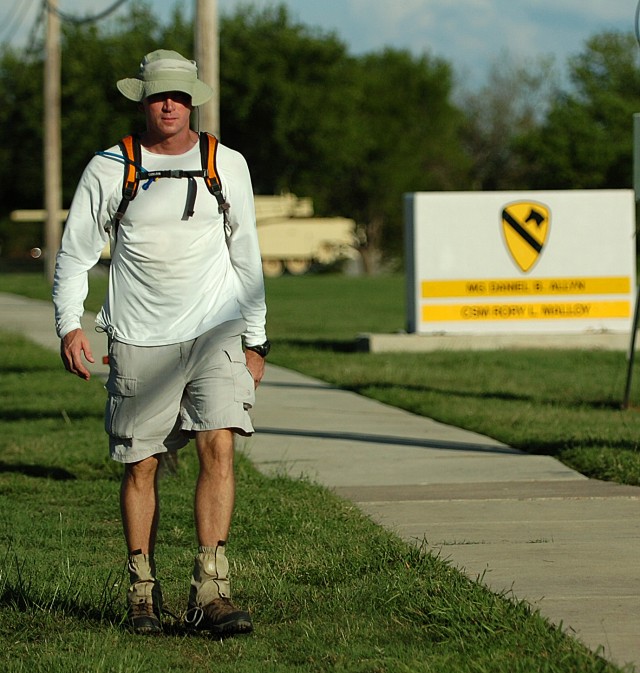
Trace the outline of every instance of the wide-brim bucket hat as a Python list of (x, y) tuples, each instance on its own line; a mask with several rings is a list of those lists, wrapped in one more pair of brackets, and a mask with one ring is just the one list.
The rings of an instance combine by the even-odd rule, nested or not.
[(192, 104), (198, 106), (208, 101), (213, 94), (212, 88), (197, 78), (197, 67), (195, 61), (189, 60), (177, 52), (163, 49), (151, 52), (144, 57), (140, 65), (140, 70), (137, 77), (121, 79), (117, 83), (118, 90), (127, 98), (134, 101), (140, 101), (150, 96), (171, 91), (178, 91), (190, 95)]

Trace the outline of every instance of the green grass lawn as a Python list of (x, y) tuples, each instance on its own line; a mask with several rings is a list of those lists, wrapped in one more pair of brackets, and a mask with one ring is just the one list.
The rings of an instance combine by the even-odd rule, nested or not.
[[(260, 475), (240, 453), (237, 459), (237, 507), (229, 546), (236, 602), (252, 611), (256, 627), (254, 635), (220, 641), (187, 634), (169, 617), (165, 636), (151, 639), (132, 635), (121, 627), (127, 582), (118, 503), (119, 468), (108, 459), (102, 416), (105, 394), (97, 378), (85, 383), (64, 373), (57, 355), (16, 336), (0, 333), (0, 671), (11, 673), (131, 673), (217, 671), (240, 673), (270, 672), (427, 673), (612, 673), (617, 670), (553, 627), (526, 605), (494, 594), (427, 552), (406, 544), (365, 518), (355, 507), (310, 482)], [(160, 484), (162, 507), (157, 559), (168, 609), (177, 616), (185, 609), (195, 544), (192, 517), (192, 495), (198, 467), (194, 449), (183, 450), (177, 475), (164, 477)]]
[[(268, 332), (274, 344), (269, 360), (412, 412), (487, 435), (528, 452), (551, 454), (588, 476), (640, 486), (640, 412), (640, 372), (635, 365), (630, 410), (621, 410), (627, 371), (626, 355), (622, 352), (537, 350), (523, 351), (406, 353), (353, 353), (354, 338), (361, 332), (401, 332), (405, 322), (404, 279), (400, 276), (353, 278), (328, 274), (267, 280)], [(0, 291), (16, 292), (43, 299), (49, 298), (49, 289), (39, 274), (0, 274)], [(106, 289), (106, 278), (101, 274), (93, 276), (86, 308), (98, 310)]]

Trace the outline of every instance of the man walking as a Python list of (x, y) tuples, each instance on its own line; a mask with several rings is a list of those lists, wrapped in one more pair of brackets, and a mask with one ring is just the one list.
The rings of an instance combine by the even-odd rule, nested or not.
[(249, 435), (254, 432), (249, 415), (269, 347), (265, 330), (266, 308), (251, 181), (246, 162), (240, 154), (217, 143), (214, 166), (221, 183), (223, 199), (206, 189), (199, 134), (189, 128), (192, 109), (208, 100), (213, 91), (197, 77), (196, 64), (173, 51), (158, 50), (144, 56), (137, 77), (119, 80), (116, 86), (126, 98), (141, 103), (147, 129), (131, 142), (138, 143), (140, 166), (132, 166), (144, 182), (129, 200), (123, 199), (123, 175), (135, 162), (126, 156), (123, 145), (98, 154), (87, 165), (74, 196), (57, 259), (53, 293), (57, 332), (61, 340), (61, 354), (66, 370), (86, 380), (90, 377), (85, 361), (95, 362), (80, 322), (88, 287), (88, 273), (109, 241), (112, 250), (108, 293), (96, 324), (109, 335), (109, 372), (105, 418), (112, 458), (124, 464), (121, 492), (121, 510), (131, 583), (128, 593), (128, 622), (136, 633), (161, 633), (162, 593), (156, 577), (154, 554), (159, 515), (157, 483), (159, 458), (163, 453), (177, 451), (194, 438), (200, 466), (195, 495), (195, 523), (198, 542), (185, 621), (188, 626), (221, 635), (252, 631), (251, 615), (232, 604), (226, 547), (234, 505), (234, 434)]

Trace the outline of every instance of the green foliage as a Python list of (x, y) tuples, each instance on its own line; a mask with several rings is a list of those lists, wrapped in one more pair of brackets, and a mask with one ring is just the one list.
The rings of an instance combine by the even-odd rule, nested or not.
[(7, 122), (0, 125), (0, 199), (3, 215), (15, 208), (38, 208), (42, 206), (42, 115), (43, 93), (43, 71), (42, 62), (29, 57), (23, 57), (17, 50), (5, 49), (0, 60), (0, 97), (3, 102)]
[(301, 25), (292, 22), (285, 8), (281, 7), (263, 10), (241, 9), (234, 15), (223, 19), (221, 33), (221, 106), (222, 134), (224, 141), (242, 152), (251, 166), (257, 193), (272, 194), (284, 190), (304, 192), (330, 181), (332, 163), (339, 166), (347, 154), (348, 129), (341, 123), (352, 118), (350, 87), (352, 83), (351, 62), (347, 56), (345, 46), (334, 37), (320, 35)]
[(460, 139), (461, 113), (451, 104), (452, 80), (451, 69), (445, 62), (425, 56), (415, 57), (405, 51), (386, 49), (382, 53), (367, 55), (358, 60), (357, 86), (359, 91), (357, 163), (344, 181), (333, 186), (333, 204), (336, 209), (342, 204), (347, 214), (363, 225), (368, 246), (375, 252), (384, 251), (386, 256), (399, 257), (403, 246), (403, 218), (402, 197), (406, 192), (456, 189), (465, 186), (468, 163), (462, 151)]
[(557, 98), (552, 104), (547, 118), (540, 128), (523, 137), (519, 149), (530, 162), (531, 187), (563, 189), (598, 188), (630, 188), (632, 184), (632, 115), (640, 110), (640, 58), (638, 46), (633, 35), (606, 32), (595, 36), (587, 42), (584, 52), (570, 60), (571, 79), (574, 90)]
[(188, 52), (192, 49), (192, 32), (178, 14), (174, 15), (172, 27), (163, 27), (149, 5), (140, 3), (131, 6), (130, 11), (118, 19), (106, 30), (94, 25), (65, 25), (63, 40), (62, 124), (64, 179), (64, 203), (69, 204), (76, 184), (86, 164), (97, 150), (112, 146), (127, 133), (144, 129), (144, 122), (137, 105), (124, 98), (115, 87), (117, 79), (134, 75), (138, 72), (140, 60), (144, 54), (161, 47)]
[(463, 136), (465, 147), (473, 164), (471, 170), (473, 190), (503, 190), (527, 188), (529, 184), (529, 168), (518, 149), (518, 141), (523, 136), (536, 132), (547, 116), (549, 108), (555, 97), (558, 87), (553, 61), (549, 58), (543, 58), (525, 65), (503, 53), (490, 70), (487, 82), (480, 90), (465, 94), (462, 105), (465, 112)]
[(402, 246), (402, 195), (409, 190), (451, 189), (464, 182), (466, 164), (458, 137), (461, 116), (451, 103), (451, 70), (445, 62), (390, 49), (356, 59), (347, 55), (345, 46), (334, 35), (321, 35), (291, 21), (285, 7), (261, 11), (243, 9), (223, 22), (221, 37), (222, 84), (221, 111), (223, 139), (244, 153), (251, 167), (257, 193), (275, 193), (284, 190), (313, 197), (319, 213), (351, 216), (362, 226), (366, 248), (398, 257)]

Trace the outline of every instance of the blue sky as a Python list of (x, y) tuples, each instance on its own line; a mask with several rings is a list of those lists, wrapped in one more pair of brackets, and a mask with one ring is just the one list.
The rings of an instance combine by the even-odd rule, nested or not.
[[(598, 31), (609, 30), (633, 31), (637, 0), (279, 0), (253, 0), (248, 3), (258, 7), (285, 4), (295, 20), (326, 32), (333, 32), (356, 54), (377, 51), (386, 46), (408, 49), (417, 54), (425, 53), (443, 58), (452, 64), (460, 82), (474, 88), (483, 83), (491, 64), (506, 56), (524, 64), (542, 56), (553, 56), (561, 69), (568, 57), (581, 52), (587, 39)], [(9, 34), (16, 43), (27, 34), (37, 15), (42, 0), (8, 0), (0, 10), (0, 40), (6, 41)], [(114, 0), (58, 0), (60, 10), (75, 15), (99, 12), (113, 4)], [(176, 4), (181, 4), (191, 15), (196, 0), (146, 0), (162, 16), (167, 16)], [(228, 14), (247, 4), (247, 0), (217, 0), (220, 14)]]

